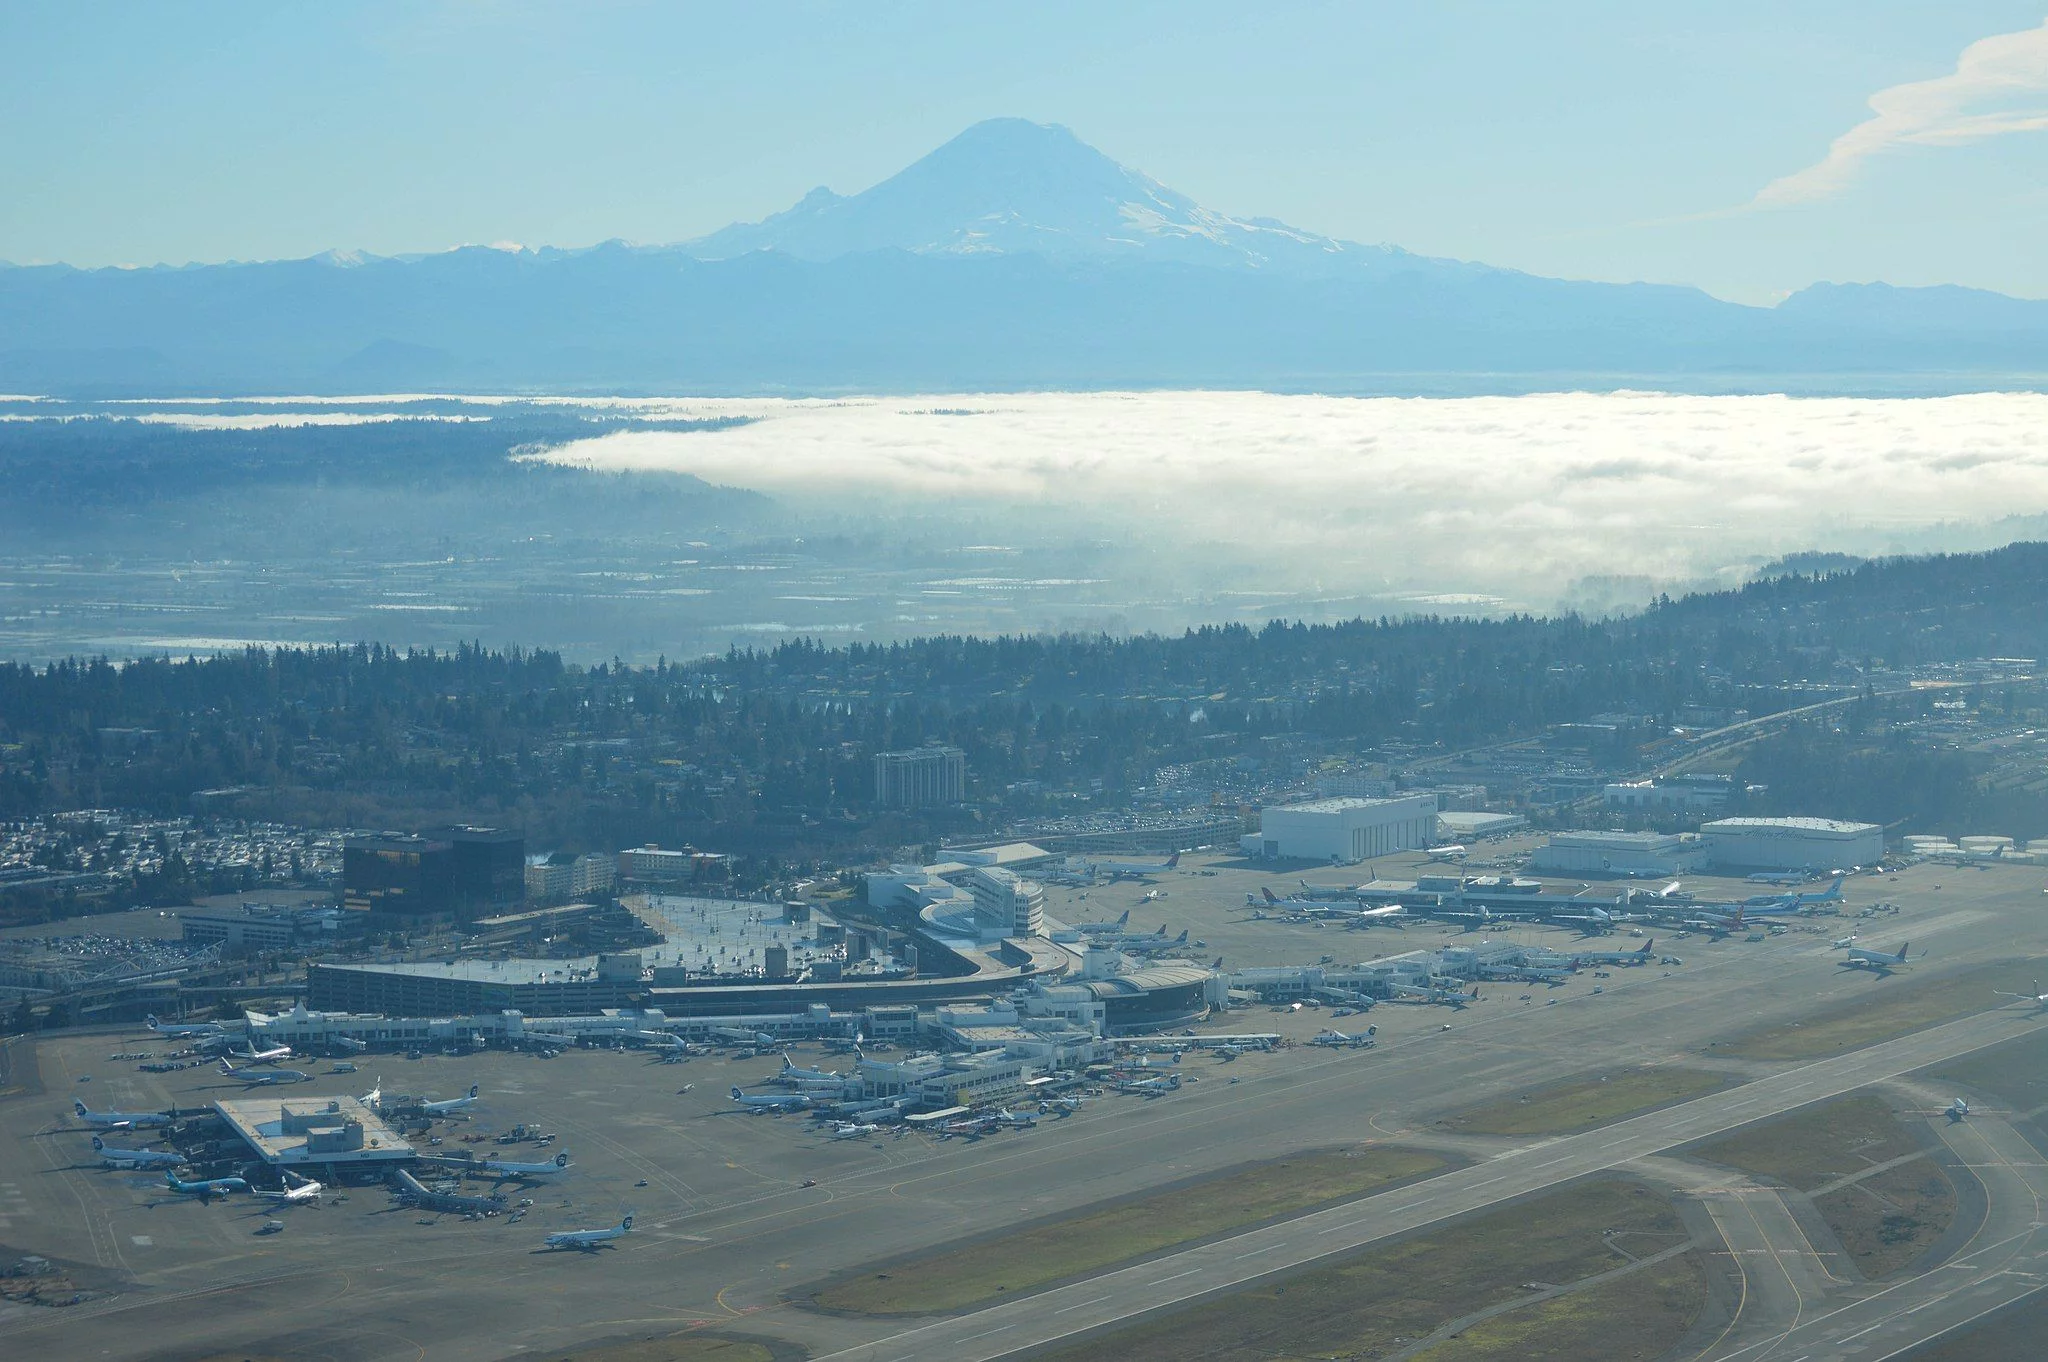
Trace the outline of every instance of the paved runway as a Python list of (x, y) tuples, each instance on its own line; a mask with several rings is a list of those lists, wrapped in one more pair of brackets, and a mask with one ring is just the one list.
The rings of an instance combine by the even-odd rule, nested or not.
[(1646, 1155), (1847, 1092), (2014, 1037), (2014, 1016), (1994, 1012), (1784, 1072), (1747, 1085), (1593, 1131), (1538, 1143), (1393, 1193), (1294, 1219), (1001, 1306), (937, 1322), (829, 1355), (836, 1362), (983, 1362), (1170, 1306), (1622, 1164)]

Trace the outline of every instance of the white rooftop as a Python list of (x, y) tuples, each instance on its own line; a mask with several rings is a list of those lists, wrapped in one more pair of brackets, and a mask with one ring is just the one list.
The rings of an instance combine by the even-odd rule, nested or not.
[(1727, 831), (1734, 832), (1778, 830), (1846, 835), (1867, 834), (1881, 829), (1877, 824), (1809, 817), (1731, 817), (1703, 823), (1701, 832)]
[[(417, 1151), (363, 1102), (354, 1097), (269, 1097), (216, 1101), (214, 1109), (269, 1165), (291, 1167), (342, 1163), (359, 1164), (412, 1159)], [(309, 1151), (307, 1125), (320, 1129), (339, 1128), (351, 1121), (361, 1123), (363, 1138), (359, 1149)]]

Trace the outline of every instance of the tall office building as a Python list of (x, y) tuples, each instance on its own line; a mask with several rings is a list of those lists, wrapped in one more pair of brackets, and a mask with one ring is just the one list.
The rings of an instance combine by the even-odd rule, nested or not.
[(964, 752), (954, 747), (929, 746), (911, 750), (877, 753), (874, 759), (876, 804), (885, 808), (916, 809), (961, 803), (965, 796), (965, 775)]

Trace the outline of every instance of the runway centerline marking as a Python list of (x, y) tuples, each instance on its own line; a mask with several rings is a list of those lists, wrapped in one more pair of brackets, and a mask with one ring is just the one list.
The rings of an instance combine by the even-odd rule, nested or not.
[(1102, 1303), (1111, 1299), (1109, 1295), (1105, 1296), (1063, 1307), (1053, 1312), (1055, 1314), (1064, 1314), (1096, 1304)]

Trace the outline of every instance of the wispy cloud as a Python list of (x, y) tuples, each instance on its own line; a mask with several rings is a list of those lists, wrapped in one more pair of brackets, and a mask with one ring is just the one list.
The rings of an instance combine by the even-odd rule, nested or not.
[(1957, 146), (2015, 133), (2048, 130), (2048, 21), (2038, 28), (1983, 38), (1964, 49), (1953, 72), (1933, 79), (1896, 85), (1874, 93), (1868, 102), (1874, 116), (1836, 138), (1821, 161), (1771, 182), (1756, 195), (1749, 207), (1782, 207), (1822, 200), (1844, 189), (1867, 159), (1901, 146)]

